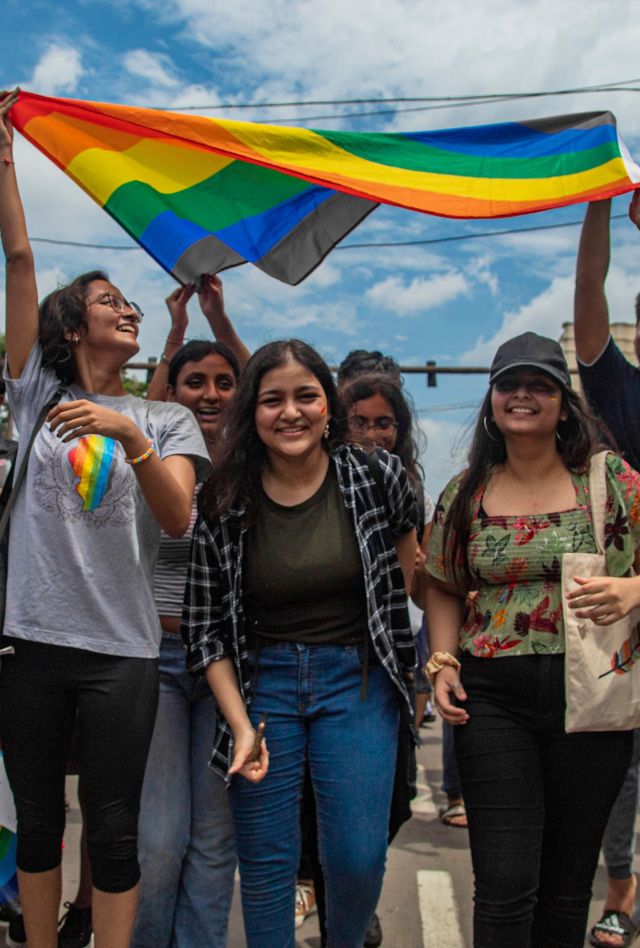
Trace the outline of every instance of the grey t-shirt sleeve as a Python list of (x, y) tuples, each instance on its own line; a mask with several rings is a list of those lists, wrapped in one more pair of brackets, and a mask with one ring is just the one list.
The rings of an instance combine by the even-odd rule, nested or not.
[(14, 420), (23, 438), (28, 438), (41, 410), (54, 394), (60, 383), (54, 371), (42, 366), (42, 352), (40, 343), (36, 342), (29, 355), (21, 376), (17, 378), (10, 377), (6, 363), (3, 374), (6, 385), (7, 400)]
[(202, 433), (192, 412), (184, 406), (173, 402), (163, 402), (149, 401), (148, 405), (150, 434), (162, 459), (175, 455), (184, 455), (192, 458), (196, 467), (196, 480), (201, 483), (208, 476), (211, 466), (208, 452)]

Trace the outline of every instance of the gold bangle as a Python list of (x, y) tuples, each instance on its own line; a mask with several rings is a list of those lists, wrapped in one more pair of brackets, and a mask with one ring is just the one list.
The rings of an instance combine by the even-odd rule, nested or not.
[(142, 454), (134, 458), (125, 457), (125, 462), (133, 466), (140, 464), (147, 460), (151, 455), (155, 453), (155, 449), (151, 441), (149, 439), (148, 444), (149, 446), (146, 451)]
[(433, 685), (438, 674), (444, 667), (448, 666), (453, 667), (456, 671), (460, 670), (461, 666), (460, 662), (453, 656), (447, 652), (438, 651), (433, 654), (425, 665), (424, 670), (429, 679)]

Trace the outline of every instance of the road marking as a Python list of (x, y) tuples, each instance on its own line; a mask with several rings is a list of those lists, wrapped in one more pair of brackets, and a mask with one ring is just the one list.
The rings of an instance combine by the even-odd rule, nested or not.
[(420, 870), (417, 874), (418, 895), (422, 926), (424, 948), (463, 948), (465, 943), (461, 932), (451, 876), (446, 871)]
[(418, 763), (416, 785), (418, 793), (416, 797), (411, 803), (412, 814), (434, 818), (438, 815), (436, 806), (433, 799), (433, 795), (431, 787), (426, 777), (424, 765)]

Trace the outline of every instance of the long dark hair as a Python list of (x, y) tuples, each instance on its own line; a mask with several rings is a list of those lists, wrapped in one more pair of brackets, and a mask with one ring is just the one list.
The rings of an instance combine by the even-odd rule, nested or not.
[(39, 338), (42, 350), (42, 364), (53, 369), (57, 376), (62, 382), (71, 383), (74, 378), (73, 344), (65, 334), (74, 335), (86, 327), (86, 300), (90, 283), (99, 280), (109, 282), (109, 276), (103, 271), (95, 270), (79, 275), (69, 283), (53, 291), (44, 298), (39, 307)]
[(414, 417), (408, 396), (402, 390), (400, 385), (394, 376), (377, 372), (358, 375), (340, 387), (340, 393), (347, 415), (351, 407), (358, 402), (378, 395), (385, 399), (391, 407), (398, 425), (395, 445), (393, 451), (401, 460), (411, 482), (414, 487), (423, 480), (424, 473), (418, 460), (419, 453), (416, 433), (414, 429)]
[(345, 425), (344, 413), (329, 366), (311, 346), (298, 339), (269, 342), (256, 351), (245, 367), (234, 399), (229, 408), (219, 442), (213, 472), (203, 487), (199, 499), (200, 510), (206, 518), (218, 518), (234, 507), (245, 508), (247, 522), (251, 522), (261, 485), (261, 474), (266, 458), (266, 450), (256, 431), (255, 416), (260, 383), (266, 373), (291, 361), (296, 361), (316, 377), (326, 395), (330, 417), (327, 449), (331, 450), (344, 439)]
[(203, 340), (191, 340), (179, 348), (169, 363), (167, 384), (175, 390), (180, 370), (189, 362), (198, 362), (212, 354), (217, 354), (228, 362), (232, 370), (236, 383), (240, 376), (240, 366), (236, 354), (226, 345), (217, 341)]
[[(491, 387), (481, 405), (474, 430), (468, 457), (468, 467), (463, 472), (457, 492), (448, 512), (444, 527), (443, 546), (457, 582), (464, 589), (473, 590), (475, 581), (469, 566), (467, 551), (470, 536), (473, 501), (478, 489), (487, 483), (493, 469), (506, 461), (507, 456), (505, 440), (492, 418), (491, 411)], [(574, 390), (562, 387), (562, 407), (567, 415), (567, 419), (559, 423), (557, 430), (557, 449), (567, 469), (573, 472), (581, 472), (587, 469), (591, 456), (603, 447), (600, 432), (602, 428), (581, 397)]]

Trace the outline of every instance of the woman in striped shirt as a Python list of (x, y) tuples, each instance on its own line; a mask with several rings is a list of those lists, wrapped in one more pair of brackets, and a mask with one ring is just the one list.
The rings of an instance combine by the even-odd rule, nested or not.
[[(154, 594), (163, 632), (160, 651), (160, 700), (142, 794), (140, 824), (141, 897), (132, 944), (134, 948), (189, 948), (197, 944), (217, 948), (225, 946), (236, 862), (234, 834), (224, 781), (207, 766), (215, 730), (214, 699), (204, 680), (192, 678), (186, 671), (180, 624), (192, 532), (196, 518), (196, 498), (188, 532), (177, 541), (163, 534), (154, 579)], [(231, 344), (196, 339), (181, 345), (187, 322), (186, 304), (194, 288), (179, 288), (166, 300), (173, 319), (162, 360), (150, 386), (149, 396), (178, 402), (193, 411), (212, 456), (225, 409), (234, 397), (244, 348), (233, 332), (224, 331), (220, 321), (225, 319), (220, 278), (206, 277), (198, 298), (215, 334)]]

